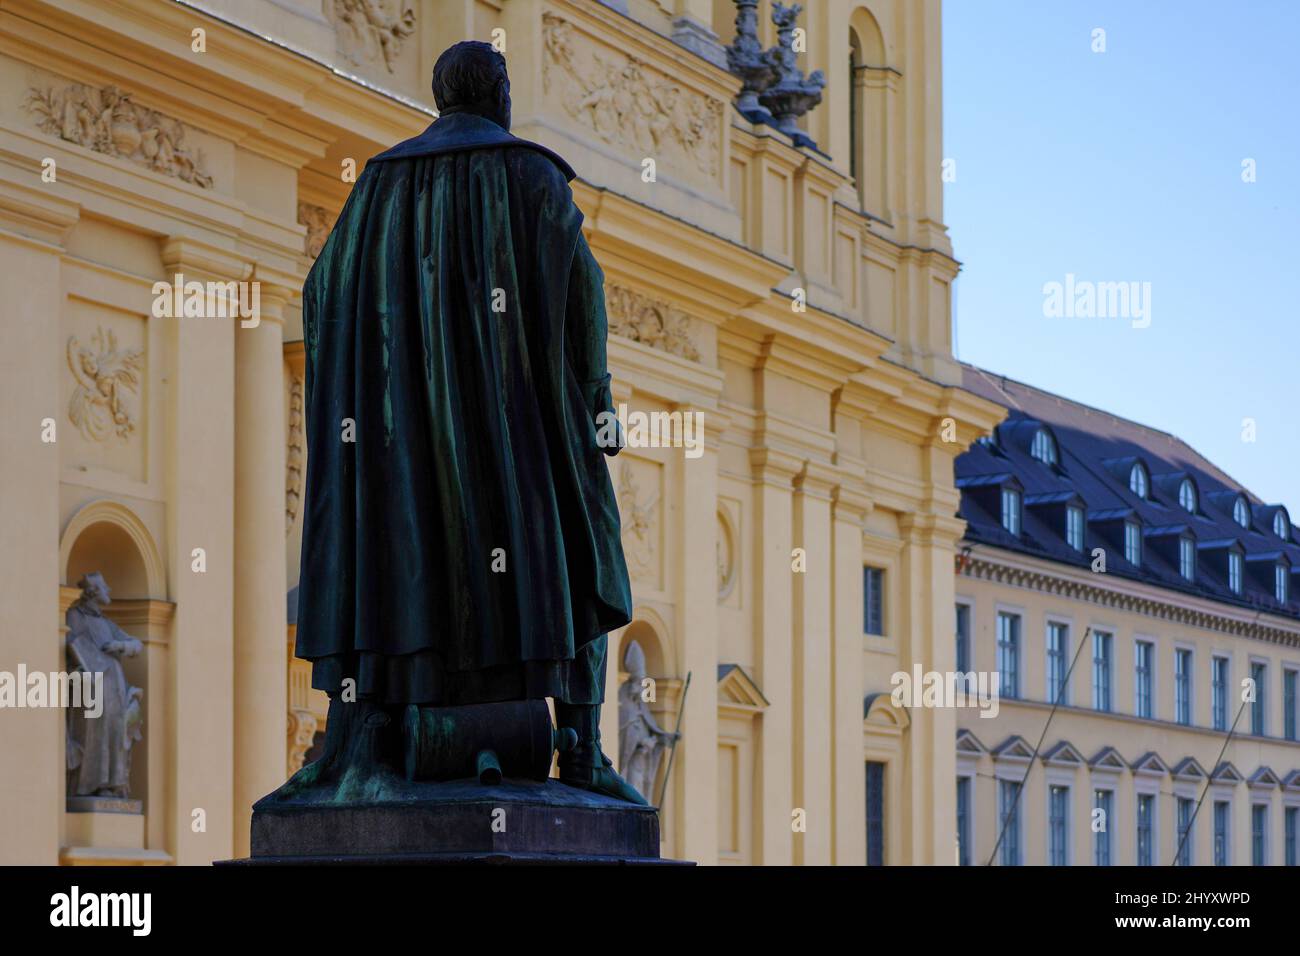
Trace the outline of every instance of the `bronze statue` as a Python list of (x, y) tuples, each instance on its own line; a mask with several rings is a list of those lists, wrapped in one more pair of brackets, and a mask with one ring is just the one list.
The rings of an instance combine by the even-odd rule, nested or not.
[(324, 756), (289, 782), (286, 793), (334, 780), (344, 798), (372, 799), (388, 773), (436, 780), (476, 765), (491, 779), (493, 756), (506, 761), (518, 746), (438, 761), (466, 733), (526, 733), (493, 722), (536, 723), (536, 711), (505, 705), (554, 698), (562, 782), (636, 803), (645, 802), (602, 754), (598, 719), (605, 683), (606, 633), (629, 623), (632, 607), (617, 506), (605, 459), (621, 450), (606, 363), (607, 323), (601, 270), (587, 244), (570, 186), (574, 171), (553, 151), (510, 135), (510, 87), (504, 58), (487, 43), (464, 42), (444, 51), (433, 71), (433, 92), (441, 115), (424, 133), (370, 159), (303, 287), (308, 457), (296, 654), (313, 663), (313, 685), (331, 696)]

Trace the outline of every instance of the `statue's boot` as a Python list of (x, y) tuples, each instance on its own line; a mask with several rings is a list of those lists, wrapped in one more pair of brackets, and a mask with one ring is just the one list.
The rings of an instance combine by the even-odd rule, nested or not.
[(328, 787), (336, 794), (340, 789), (347, 793), (355, 792), (360, 784), (382, 774), (395, 764), (392, 723), (391, 717), (386, 708), (369, 701), (345, 702), (336, 695), (330, 698), (324, 746), (321, 757), (300, 769), (275, 793), (278, 798), (288, 798), (316, 788)]
[(602, 753), (598, 723), (599, 705), (569, 705), (556, 701), (556, 713), (558, 726), (573, 729), (577, 736), (577, 746), (559, 756), (560, 781), (565, 784), (647, 807), (648, 802), (637, 790), (613, 769), (612, 761)]

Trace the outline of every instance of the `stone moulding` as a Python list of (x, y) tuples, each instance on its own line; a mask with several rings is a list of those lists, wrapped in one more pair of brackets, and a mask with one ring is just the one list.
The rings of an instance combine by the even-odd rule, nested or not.
[(543, 13), (544, 50), (543, 85), (546, 95), (557, 102), (568, 116), (606, 142), (636, 154), (636, 159), (653, 158), (661, 164), (686, 165), (714, 180), (718, 179), (724, 102), (674, 81), (636, 57), (586, 41), (571, 22), (548, 10)]
[(180, 121), (135, 103), (131, 94), (111, 85), (100, 87), (74, 83), (58, 89), (51, 87), (29, 87), (25, 106), (42, 132), (106, 155), (127, 159), (152, 171), (177, 178), (202, 188), (212, 188), (213, 178), (205, 169), (205, 160), (201, 150), (191, 149), (185, 141), (186, 127)]

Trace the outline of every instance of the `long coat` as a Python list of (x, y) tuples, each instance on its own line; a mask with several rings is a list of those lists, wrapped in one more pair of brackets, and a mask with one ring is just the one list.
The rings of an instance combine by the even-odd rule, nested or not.
[(555, 153), (514, 137), (485, 117), (460, 113), (439, 118), (425, 133), (372, 159), (358, 180), (303, 288), (308, 456), (296, 654), (313, 662), (313, 686), (334, 694), (345, 677), (356, 678), (358, 694), (391, 703), (455, 704), (550, 696), (573, 703), (599, 702), (605, 633), (630, 621), (631, 600), (616, 501), (607, 468), (603, 412), (613, 415), (607, 368), (603, 274), (586, 244), (570, 187), (573, 171)]

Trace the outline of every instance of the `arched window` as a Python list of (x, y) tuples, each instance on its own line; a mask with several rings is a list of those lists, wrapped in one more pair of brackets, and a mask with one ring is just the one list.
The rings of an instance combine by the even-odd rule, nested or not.
[(1131, 470), (1129, 478), (1129, 485), (1131, 492), (1144, 500), (1148, 497), (1149, 482), (1147, 472), (1145, 466), (1140, 462), (1134, 464)]
[(1182, 480), (1179, 489), (1179, 502), (1180, 506), (1190, 513), (1196, 514), (1198, 510), (1197, 494), (1195, 485), (1190, 479), (1186, 478)]
[(1290, 528), (1288, 516), (1284, 509), (1280, 509), (1274, 514), (1273, 521), (1273, 530), (1276, 535), (1286, 541), (1290, 541)]
[(1239, 496), (1235, 501), (1233, 507), (1233, 520), (1243, 528), (1249, 529), (1250, 525), (1250, 514), (1249, 507), (1244, 497)]
[(1057, 447), (1054, 438), (1047, 429), (1039, 429), (1035, 434), (1031, 448), (1031, 455), (1038, 460), (1049, 465), (1056, 465), (1058, 461)]

